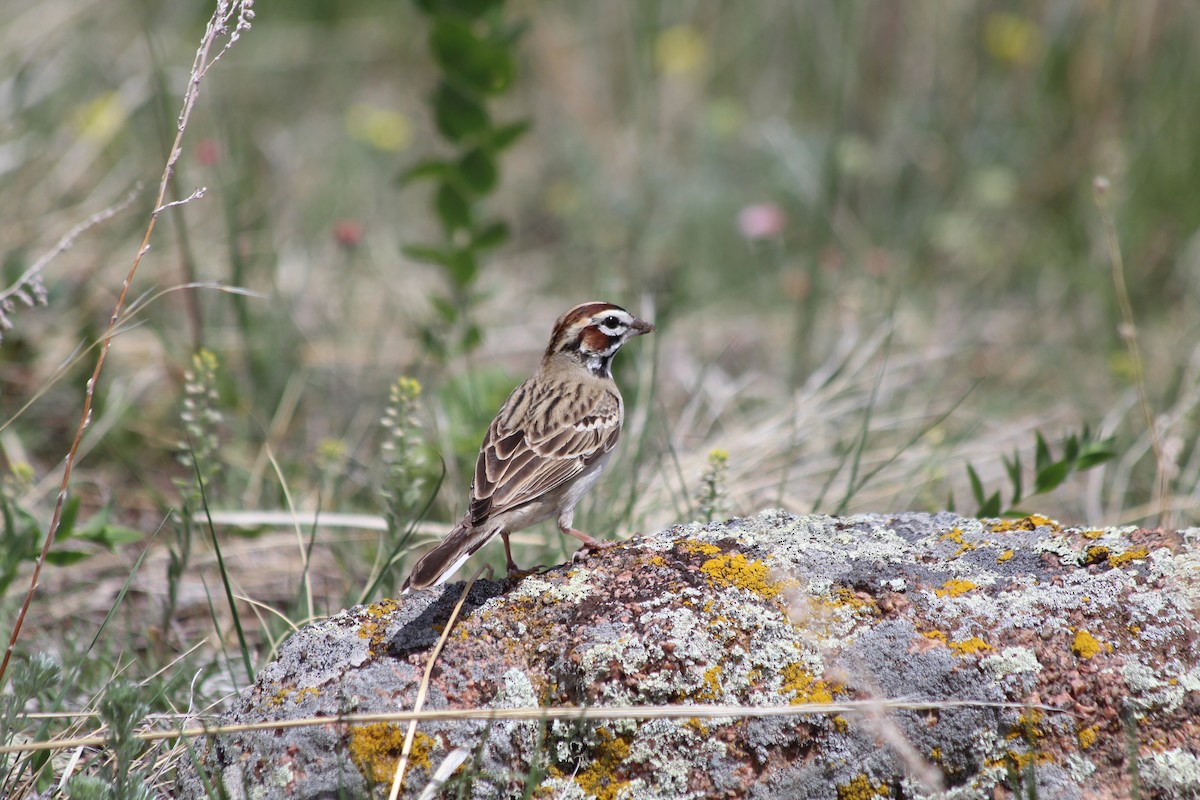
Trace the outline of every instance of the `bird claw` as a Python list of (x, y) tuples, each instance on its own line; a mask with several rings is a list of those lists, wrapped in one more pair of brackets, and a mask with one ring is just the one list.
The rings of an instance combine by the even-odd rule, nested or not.
[(589, 555), (594, 552), (611, 548), (619, 544), (617, 541), (605, 540), (593, 540), (592, 542), (586, 543), (576, 550), (572, 557), (572, 562), (577, 563), (581, 561)]

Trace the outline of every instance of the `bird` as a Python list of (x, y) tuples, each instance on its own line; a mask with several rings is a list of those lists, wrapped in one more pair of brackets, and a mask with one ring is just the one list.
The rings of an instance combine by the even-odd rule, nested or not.
[(573, 306), (558, 318), (542, 359), (532, 375), (512, 391), (489, 426), (478, 454), (465, 515), (438, 545), (418, 559), (402, 586), (402, 593), (441, 584), (486, 543), (499, 535), (504, 543), (509, 576), (520, 571), (512, 556), (509, 535), (554, 517), (561, 532), (583, 542), (580, 552), (591, 552), (616, 543), (599, 541), (572, 526), (577, 503), (596, 482), (611, 457), (621, 431), (624, 413), (623, 399), (611, 372), (612, 358), (629, 339), (655, 331), (655, 326), (608, 302), (592, 301)]

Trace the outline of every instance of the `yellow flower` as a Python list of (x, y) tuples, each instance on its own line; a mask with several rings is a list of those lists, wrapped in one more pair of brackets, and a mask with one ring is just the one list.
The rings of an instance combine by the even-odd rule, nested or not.
[(379, 150), (395, 152), (405, 149), (411, 144), (413, 138), (412, 125), (407, 117), (399, 112), (364, 103), (351, 105), (346, 114), (345, 125), (347, 132), (352, 138), (362, 141)]

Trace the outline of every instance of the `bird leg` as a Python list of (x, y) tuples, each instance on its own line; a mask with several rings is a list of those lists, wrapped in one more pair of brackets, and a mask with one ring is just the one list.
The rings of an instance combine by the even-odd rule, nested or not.
[(592, 552), (609, 548), (618, 544), (618, 542), (609, 540), (598, 540), (583, 532), (572, 527), (559, 525), (560, 531), (564, 534), (572, 536), (580, 540), (583, 544), (575, 554), (573, 560)]
[(511, 577), (515, 574), (522, 571), (513, 558), (508, 533), (501, 533), (501, 537), (505, 548), (507, 563), (508, 576)]

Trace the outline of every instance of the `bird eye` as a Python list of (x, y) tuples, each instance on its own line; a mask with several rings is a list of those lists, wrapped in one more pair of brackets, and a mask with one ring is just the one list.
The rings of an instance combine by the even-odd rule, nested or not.
[(610, 329), (615, 329), (619, 327), (620, 323), (619, 319), (613, 315), (609, 315), (601, 323), (602, 327)]

